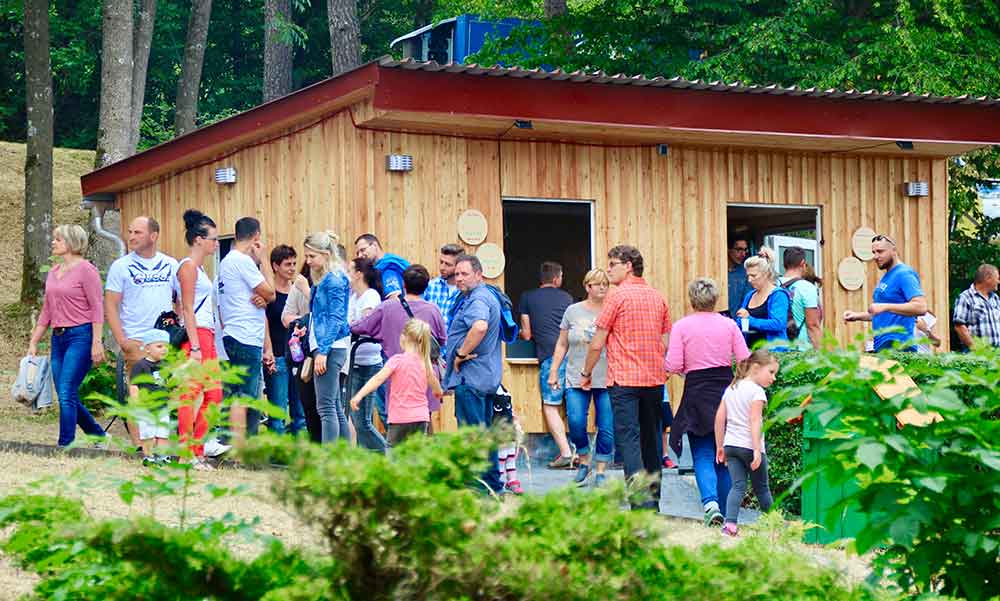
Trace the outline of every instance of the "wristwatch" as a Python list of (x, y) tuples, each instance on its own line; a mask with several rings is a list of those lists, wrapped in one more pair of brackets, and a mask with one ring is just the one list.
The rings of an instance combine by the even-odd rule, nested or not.
[(581, 370), (580, 375), (581, 377), (585, 378), (589, 378), (591, 377), (591, 373), (587, 373)]
[(463, 360), (467, 358), (469, 356), (466, 354), (462, 354), (458, 352), (456, 352), (456, 357)]
[(201, 351), (200, 347), (191, 347), (190, 350), (192, 352), (199, 352)]

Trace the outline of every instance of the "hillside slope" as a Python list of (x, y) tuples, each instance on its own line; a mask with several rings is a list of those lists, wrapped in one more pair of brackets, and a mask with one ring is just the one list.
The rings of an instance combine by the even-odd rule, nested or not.
[[(25, 144), (0, 142), (0, 270), (2, 281), (0, 288), (0, 305), (17, 301), (20, 293), (22, 260)], [(79, 208), (81, 199), (80, 177), (93, 169), (95, 152), (86, 150), (54, 149), (54, 224), (77, 223), (85, 226), (89, 217), (88, 213)]]

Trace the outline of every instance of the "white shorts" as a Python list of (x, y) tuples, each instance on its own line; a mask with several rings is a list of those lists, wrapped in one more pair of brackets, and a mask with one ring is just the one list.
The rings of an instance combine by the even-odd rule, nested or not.
[(166, 416), (158, 423), (154, 423), (138, 420), (139, 440), (148, 440), (156, 438), (167, 439), (170, 437), (170, 419)]

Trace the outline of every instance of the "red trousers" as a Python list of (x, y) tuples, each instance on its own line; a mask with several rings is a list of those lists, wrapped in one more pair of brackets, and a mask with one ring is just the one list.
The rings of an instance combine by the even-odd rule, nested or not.
[[(203, 457), (204, 451), (202, 443), (208, 429), (205, 413), (210, 404), (220, 405), (223, 397), (221, 383), (209, 390), (203, 390), (202, 384), (195, 384), (190, 392), (180, 397), (184, 403), (178, 408), (178, 428), (179, 440), (183, 443), (190, 439), (193, 431), (194, 440), (198, 442), (189, 446), (196, 457)], [(206, 328), (197, 328), (198, 340), (202, 356), (202, 363), (212, 360), (217, 360), (214, 330)], [(187, 341), (181, 345), (181, 349), (190, 357), (191, 342)], [(198, 400), (203, 394), (203, 400), (198, 407)]]

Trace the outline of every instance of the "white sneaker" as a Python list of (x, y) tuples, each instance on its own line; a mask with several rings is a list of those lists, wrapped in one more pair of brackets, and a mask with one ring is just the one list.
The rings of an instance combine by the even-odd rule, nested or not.
[(192, 469), (199, 471), (216, 471), (215, 468), (203, 460), (195, 460), (192, 464)]
[(215, 437), (204, 444), (204, 455), (212, 458), (220, 456), (232, 449), (231, 445), (227, 445), (220, 443)]

